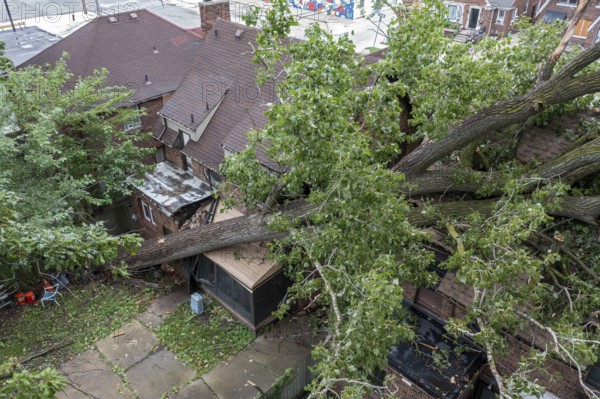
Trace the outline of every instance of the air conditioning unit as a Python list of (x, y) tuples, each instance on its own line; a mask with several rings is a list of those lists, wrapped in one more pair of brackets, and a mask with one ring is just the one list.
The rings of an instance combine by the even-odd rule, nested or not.
[(204, 311), (204, 304), (202, 295), (197, 292), (191, 295), (191, 308), (192, 312), (198, 315), (202, 314)]

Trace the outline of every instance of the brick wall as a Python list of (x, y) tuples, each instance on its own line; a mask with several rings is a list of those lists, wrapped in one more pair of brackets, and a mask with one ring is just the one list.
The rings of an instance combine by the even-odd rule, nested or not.
[(226, 21), (230, 21), (230, 10), (229, 1), (224, 1), (220, 2), (212, 2), (208, 3), (202, 2), (199, 3), (200, 19), (200, 25), (203, 35), (205, 35), (209, 32), (217, 18), (219, 18)]
[[(159, 118), (157, 112), (163, 107), (163, 102), (162, 97), (152, 100), (151, 100), (138, 104), (140, 110), (145, 109), (147, 115), (141, 116), (142, 127), (141, 131), (145, 133), (151, 132), (155, 123), (156, 123)], [(136, 141), (136, 146), (143, 148), (152, 148), (156, 149), (161, 146), (161, 143), (156, 140), (152, 137), (145, 140)], [(143, 162), (150, 165), (156, 163), (155, 154), (153, 153), (143, 160)]]
[[(536, 22), (540, 22), (546, 12), (551, 10), (567, 14), (567, 19), (571, 19), (577, 7), (561, 4), (556, 0), (552, 0), (551, 4), (546, 7), (536, 18)], [(570, 41), (573, 44), (589, 47), (593, 45), (600, 30), (600, 23), (597, 22), (595, 26), (587, 32), (586, 38), (572, 37)], [(594, 1), (592, 1), (585, 10), (582, 18), (593, 24), (600, 15), (600, 7), (597, 7), (598, 3)]]
[(185, 168), (184, 167), (184, 155), (178, 150), (172, 147), (165, 145), (162, 147), (164, 148), (165, 160), (177, 167), (181, 169)]
[(142, 123), (142, 128), (144, 132), (151, 132), (155, 123), (159, 118), (158, 112), (163, 106), (163, 99), (164, 98), (160, 97), (155, 99), (146, 101), (139, 104), (139, 108), (145, 110), (146, 113), (147, 114), (141, 117)]
[[(175, 221), (162, 213), (155, 205), (139, 192), (134, 191), (132, 198), (133, 206), (138, 217), (138, 222), (142, 230), (141, 235), (146, 238), (164, 237), (164, 228), (168, 229), (169, 231), (174, 232), (178, 230), (178, 227)], [(154, 224), (145, 218), (141, 202), (143, 201), (151, 208), (154, 221)]]

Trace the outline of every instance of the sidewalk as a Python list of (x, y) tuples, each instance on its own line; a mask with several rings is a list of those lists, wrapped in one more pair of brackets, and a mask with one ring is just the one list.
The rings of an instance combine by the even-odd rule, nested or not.
[(91, 398), (112, 399), (125, 398), (158, 399), (175, 390), (170, 399), (246, 399), (254, 398), (259, 390), (266, 391), (287, 368), (305, 367), (312, 346), (317, 341), (309, 333), (309, 324), (306, 318), (290, 318), (282, 321), (269, 331), (261, 335), (244, 350), (202, 376), (197, 376), (195, 372), (178, 360), (176, 355), (162, 346), (152, 330), (159, 327), (166, 318), (182, 303), (189, 302), (189, 297), (184, 288), (178, 288), (171, 293), (155, 300), (140, 317), (96, 343), (95, 346), (62, 365), (59, 370), (67, 377), (70, 384), (64, 391), (58, 394), (58, 399)]

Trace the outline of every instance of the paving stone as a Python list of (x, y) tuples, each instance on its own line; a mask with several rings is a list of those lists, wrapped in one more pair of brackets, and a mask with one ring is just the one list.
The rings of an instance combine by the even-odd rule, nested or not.
[[(155, 335), (151, 332), (138, 321), (134, 320), (111, 334), (107, 337), (97, 342), (96, 345), (99, 351), (112, 363), (126, 369), (139, 362), (148, 356), (152, 350), (159, 342)], [(125, 334), (117, 336), (120, 332)]]
[(271, 387), (277, 376), (266, 366), (252, 359), (246, 351), (244, 351), (235, 356), (227, 362), (219, 365), (202, 377), (211, 390), (221, 399), (253, 399), (259, 391), (251, 385), (250, 381), (255, 384), (264, 391)]
[(167, 317), (176, 310), (181, 303), (190, 302), (190, 296), (187, 292), (187, 288), (184, 286), (179, 286), (170, 293), (155, 300), (139, 318), (140, 321), (152, 328), (158, 328)]
[(118, 399), (122, 398), (129, 399), (134, 399), (135, 395), (124, 385), (120, 377), (111, 370), (110, 366), (103, 361), (98, 351), (94, 350), (87, 350), (70, 361), (63, 364), (60, 369), (73, 387), (69, 386), (63, 391), (57, 394), (57, 398), (62, 399), (89, 399), (89, 397), (96, 397), (104, 399)]
[(219, 399), (211, 390), (202, 378), (201, 378), (188, 385), (177, 393), (170, 396), (169, 399)]
[(165, 349), (161, 348), (150, 355), (127, 371), (126, 376), (132, 389), (137, 393), (140, 398), (147, 399), (160, 398), (164, 393), (168, 392), (174, 387), (178, 387), (196, 376), (194, 371), (185, 366), (177, 359), (173, 353)]

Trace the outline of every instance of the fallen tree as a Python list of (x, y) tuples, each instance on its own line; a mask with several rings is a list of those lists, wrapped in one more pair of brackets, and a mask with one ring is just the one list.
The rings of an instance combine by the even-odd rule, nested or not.
[[(268, 109), (269, 124), (249, 136), (248, 150), (229, 157), (223, 171), (242, 194), (240, 199), (251, 207), (267, 203), (263, 212), (177, 233), (144, 244), (136, 255), (122, 257), (132, 268), (165, 262), (240, 243), (273, 240), (273, 253), (287, 265), (288, 274), (295, 279), (288, 298), (310, 298), (329, 309), (327, 342), (315, 349), (317, 378), (310, 387), (313, 398), (337, 393), (341, 388), (348, 397), (361, 397), (377, 387), (370, 380), (373, 370), (384, 367), (389, 346), (415, 337), (409, 323), (402, 319), (402, 285), (431, 286), (439, 279), (430, 269), (434, 255), (423, 248), (432, 240), (420, 228), (435, 225), (449, 233), (441, 244), (454, 252), (442, 267), (455, 271), (461, 282), (472, 286), (477, 298), (463, 320), (451, 320), (449, 330), (470, 336), (485, 349), (489, 364), (494, 367), (497, 354), (506, 349), (504, 334), (528, 325), (557, 333), (554, 347), (522, 361), (523, 371), (507, 377), (492, 367), (501, 397), (544, 391), (528, 374), (550, 352), (582, 371), (597, 359), (599, 341), (595, 328), (600, 297), (597, 260), (600, 248), (591, 237), (600, 212), (600, 188), (591, 178), (600, 170), (600, 143), (595, 130), (577, 131), (573, 146), (566, 154), (544, 163), (519, 164), (514, 161), (515, 140), (510, 140), (535, 123), (543, 124), (566, 113), (587, 109), (600, 88), (600, 43), (580, 52), (564, 54), (558, 27), (547, 25), (523, 28), (519, 44), (511, 45), (508, 40), (484, 40), (471, 56), (466, 47), (453, 45), (443, 38), (444, 5), (433, 1), (418, 9), (395, 6), (398, 16), (389, 29), (389, 50), (383, 59), (369, 67), (356, 58), (349, 38), (336, 39), (314, 25), (308, 30), (306, 42), (281, 45), (292, 21), (284, 1), (276, 1), (254, 50), (268, 76), (280, 53), (290, 54), (291, 61), (283, 66), (286, 78), (277, 85), (279, 102)], [(279, 175), (266, 172), (254, 155), (257, 147), (288, 171)], [(398, 154), (404, 144), (423, 141), (409, 154)], [(531, 240), (546, 231), (552, 231), (551, 243)], [(582, 385), (582, 392), (592, 397), (597, 394)], [(514, 284), (526, 275), (528, 284)], [(590, 236), (589, 240), (577, 240), (579, 234)]]

